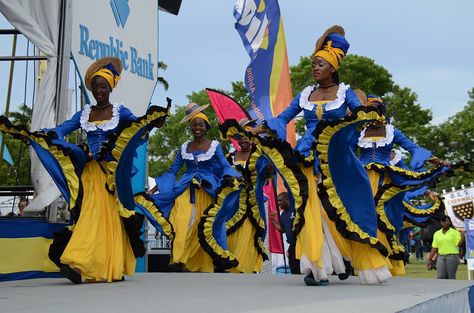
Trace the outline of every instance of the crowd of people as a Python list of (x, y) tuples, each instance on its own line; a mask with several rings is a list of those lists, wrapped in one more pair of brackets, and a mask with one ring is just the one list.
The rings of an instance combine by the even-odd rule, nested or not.
[[(130, 180), (136, 171), (131, 161), (137, 147), (143, 143), (151, 130), (164, 124), (170, 108), (151, 106), (144, 116), (137, 117), (123, 105), (109, 102), (110, 94), (120, 80), (122, 66), (118, 58), (111, 57), (98, 60), (90, 66), (84, 78), (86, 86), (92, 93), (96, 103), (85, 107), (71, 118), (55, 128), (32, 132), (1, 117), (0, 130), (16, 137), (28, 140), (68, 203), (71, 211), (71, 225), (55, 236), (48, 255), (65, 277), (75, 283), (123, 280), (125, 275), (134, 275), (136, 259), (145, 253), (140, 230), (144, 215), (171, 243), (170, 267), (175, 271), (259, 273), (267, 257), (264, 242), (269, 222), (286, 235), (291, 273), (304, 275), (304, 283), (309, 286), (328, 286), (331, 274), (343, 281), (356, 272), (362, 284), (379, 284), (404, 273), (405, 249), (399, 238), (407, 224), (423, 226), (431, 217), (439, 215), (441, 207), (434, 204), (423, 208), (407, 203), (431, 182), (454, 170), (452, 165), (433, 156), (431, 152), (415, 144), (390, 123), (383, 99), (354, 92), (349, 86), (339, 81), (338, 70), (350, 46), (342, 26), (332, 26), (319, 38), (312, 56), (312, 74), (317, 84), (304, 88), (281, 114), (258, 125), (254, 119), (228, 120), (218, 126), (223, 139), (236, 142), (235, 151), (226, 156), (220, 142), (207, 137), (211, 124), (203, 106), (193, 103), (186, 105), (183, 123), (188, 123), (193, 138), (183, 143), (168, 171), (156, 179), (156, 188), (133, 195)], [(453, 256), (462, 239), (443, 217), (443, 228), (435, 234), (429, 260), (438, 254), (439, 278), (453, 278), (457, 264)], [(285, 189), (276, 198), (282, 214), (271, 213), (267, 220), (264, 185), (279, 176)], [(286, 140), (286, 126), (302, 111), (306, 130), (294, 148)], [(87, 133), (88, 145), (77, 146), (66, 141), (65, 137), (78, 128)], [(393, 151), (395, 144), (410, 152), (411, 159), (409, 168)]]

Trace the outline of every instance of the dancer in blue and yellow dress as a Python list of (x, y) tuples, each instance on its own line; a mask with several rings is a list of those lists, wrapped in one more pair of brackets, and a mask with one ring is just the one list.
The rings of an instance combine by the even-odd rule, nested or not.
[[(75, 283), (85, 281), (107, 281), (122, 280), (124, 275), (133, 275), (135, 271), (136, 258), (144, 255), (145, 250), (143, 242), (139, 237), (142, 218), (135, 214), (131, 189), (132, 160), (136, 147), (141, 144), (149, 131), (154, 127), (163, 123), (169, 108), (150, 107), (145, 116), (137, 118), (122, 104), (110, 104), (109, 95), (120, 79), (122, 66), (118, 58), (111, 57), (98, 60), (90, 66), (85, 76), (86, 87), (91, 90), (97, 104), (92, 106), (87, 105), (70, 119), (55, 128), (35, 132), (31, 132), (20, 126), (13, 126), (4, 117), (0, 121), (0, 129), (17, 137), (28, 139), (42, 163), (57, 185), (69, 205), (73, 224), (62, 232), (55, 234), (49, 253), (51, 260), (59, 267), (62, 274)], [(87, 133), (88, 145), (77, 146), (66, 142), (63, 138), (76, 129), (83, 129)]]
[[(388, 117), (385, 121), (373, 121), (361, 131), (357, 144), (360, 151), (360, 160), (366, 167), (375, 201), (379, 227), (378, 238), (388, 248), (392, 274), (401, 275), (405, 273), (403, 264), (404, 254), (403, 247), (397, 240), (397, 235), (403, 224), (404, 216), (410, 218), (412, 214), (403, 207), (403, 198), (406, 191), (422, 188), (425, 184), (449, 169), (443, 162), (433, 157), (431, 152), (415, 144), (389, 123)], [(395, 151), (394, 156), (395, 160), (391, 160), (392, 149), (395, 143), (409, 152), (412, 156), (410, 164), (413, 170), (409, 170), (405, 165), (398, 166), (390, 164), (396, 162), (400, 164), (399, 156)], [(383, 100), (376, 96), (369, 96), (366, 103), (370, 106), (384, 108)], [(438, 165), (426, 172), (424, 165), (427, 160)], [(430, 215), (425, 207), (424, 215)]]
[[(339, 274), (341, 279), (347, 278), (343, 259), (351, 261), (353, 266), (359, 270), (362, 282), (367, 283), (383, 282), (391, 276), (385, 266), (384, 248), (376, 238), (376, 216), (369, 208), (373, 200), (368, 182), (363, 181), (361, 185), (357, 179), (366, 174), (360, 165), (352, 168), (336, 166), (332, 169), (333, 155), (336, 163), (341, 158), (351, 154), (349, 150), (351, 136), (342, 133), (336, 134), (339, 128), (335, 127), (335, 131), (329, 135), (325, 134), (326, 145), (319, 143), (320, 151), (313, 147), (316, 141), (315, 132), (322, 121), (332, 121), (335, 126), (338, 120), (351, 112), (354, 116), (352, 123), (365, 114), (363, 110), (359, 110), (359, 115), (355, 115), (355, 111), (361, 106), (356, 94), (345, 83), (339, 83), (337, 71), (349, 47), (348, 43), (344, 36), (344, 29), (339, 26), (333, 26), (326, 31), (318, 41), (313, 56), (313, 76), (319, 85), (309, 86), (296, 96), (287, 109), (277, 117), (266, 122), (267, 127), (277, 132), (279, 138), (285, 138), (285, 125), (303, 110), (306, 124), (306, 132), (295, 147), (295, 153), (299, 157), (301, 169), (308, 179), (308, 200), (303, 210), (297, 210), (294, 226), (296, 237), (296, 256), (300, 259), (302, 272), (306, 274), (305, 281), (307, 285), (328, 284), (327, 275), (334, 271)], [(332, 154), (329, 161), (328, 146), (333, 137), (341, 149), (339, 156)], [(322, 180), (318, 179), (318, 166), (322, 169), (321, 176)], [(318, 180), (320, 181), (320, 197), (318, 197)], [(374, 275), (364, 275), (373, 269)], [(325, 164), (320, 164), (321, 153)], [(332, 184), (342, 182), (342, 187)], [(368, 206), (360, 204), (368, 202)], [(353, 173), (347, 172), (349, 168)], [(376, 113), (371, 113), (376, 118)]]
[[(241, 173), (245, 182), (239, 196), (239, 201), (234, 203), (234, 210), (229, 214), (229, 218), (226, 224), (227, 236), (229, 251), (233, 253), (239, 262), (238, 266), (232, 272), (253, 273), (261, 272), (264, 259), (268, 259), (265, 250), (264, 243), (266, 231), (266, 220), (265, 207), (263, 201), (263, 189), (266, 179), (271, 178), (273, 171), (267, 158), (262, 151), (257, 145), (253, 144), (247, 134), (240, 133), (233, 136), (237, 141), (240, 149), (233, 152), (228, 155), (229, 163)], [(254, 122), (246, 118), (239, 120), (239, 125), (243, 128), (251, 127)]]
[[(209, 105), (201, 106), (191, 103), (186, 106), (186, 115), (182, 122), (189, 122), (190, 128), (193, 135), (193, 140), (185, 142), (178, 151), (177, 155), (173, 163), (166, 173), (156, 178), (156, 187), (149, 192), (151, 200), (154, 204), (162, 217), (153, 224), (170, 239), (172, 247), (170, 264), (177, 270), (181, 270), (197, 272), (206, 272), (223, 271), (236, 266), (238, 262), (235, 258), (227, 249), (225, 230), (225, 217), (223, 216), (219, 226), (211, 227), (210, 233), (201, 223), (203, 217), (207, 215), (210, 207), (219, 196), (216, 192), (222, 184), (230, 182), (233, 177), (241, 176), (228, 162), (225, 157), (218, 141), (206, 139), (206, 135), (210, 127), (208, 118), (202, 111)], [(178, 174), (184, 164), (187, 168), (181, 177), (177, 179)], [(159, 191), (157, 195), (152, 195), (155, 191)]]

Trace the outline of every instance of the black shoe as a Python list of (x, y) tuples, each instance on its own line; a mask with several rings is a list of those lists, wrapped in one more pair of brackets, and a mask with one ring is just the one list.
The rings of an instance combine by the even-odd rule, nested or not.
[(329, 280), (325, 279), (323, 280), (322, 278), (319, 282), (319, 285), (322, 286), (328, 286), (329, 284)]
[(184, 267), (182, 263), (173, 263), (168, 266), (169, 271), (172, 272), (183, 272), (184, 270), (183, 266)]
[(312, 272), (309, 273), (311, 274), (309, 274), (304, 277), (304, 281), (307, 286), (315, 286), (319, 285), (319, 281), (315, 280), (314, 276)]
[(349, 278), (347, 277), (351, 276), (347, 273), (339, 273), (341, 274), (337, 274), (339, 279), (341, 280), (345, 280)]
[(81, 275), (73, 270), (73, 269), (66, 265), (60, 267), (60, 273), (65, 277), (75, 284), (80, 284), (82, 283), (82, 279)]
[(120, 279), (114, 280), (112, 281), (116, 282), (125, 281), (125, 277), (123, 275)]

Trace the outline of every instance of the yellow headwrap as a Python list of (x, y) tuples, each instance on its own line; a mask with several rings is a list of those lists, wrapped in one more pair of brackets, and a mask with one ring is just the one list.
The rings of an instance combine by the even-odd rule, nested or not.
[(371, 97), (369, 96), (367, 100), (368, 105), (373, 106), (383, 105), (384, 103), (383, 99), (379, 97)]
[(202, 118), (209, 126), (210, 124), (209, 120), (207, 116), (207, 115), (203, 114), (205, 113), (199, 112), (190, 119), (190, 122), (196, 118)]
[(321, 50), (320, 50), (315, 53), (314, 52), (313, 58), (318, 56), (322, 58), (328, 62), (337, 70), (339, 69), (341, 62), (345, 55), (344, 51), (341, 49), (332, 47), (332, 41), (328, 41)]
[(112, 71), (106, 68), (102, 68), (100, 69), (92, 75), (91, 80), (91, 82), (93, 78), (97, 76), (100, 76), (106, 79), (112, 89), (115, 87), (120, 79), (120, 76), (115, 76)]

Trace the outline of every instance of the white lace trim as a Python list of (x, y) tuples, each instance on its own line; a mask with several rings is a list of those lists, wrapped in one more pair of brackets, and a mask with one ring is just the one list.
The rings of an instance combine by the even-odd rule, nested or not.
[(236, 160), (235, 158), (235, 154), (232, 154), (231, 157), (232, 161), (232, 165), (238, 166), (237, 165), (244, 167), (242, 168), (245, 168), (247, 167), (247, 161), (241, 160)]
[(311, 110), (312, 110), (314, 106), (314, 102), (310, 102), (309, 99), (310, 94), (315, 90), (316, 86), (317, 85), (311, 85), (313, 86), (308, 86), (302, 90), (299, 101), (299, 105), (302, 109)]
[(91, 110), (91, 105), (86, 105), (82, 111), (80, 119), (80, 124), (82, 128), (87, 132), (94, 131), (100, 128), (102, 131), (106, 131), (114, 129), (118, 126), (120, 118), (119, 113), (120, 107), (124, 104), (118, 103), (114, 103), (112, 110), (112, 118), (100, 124), (96, 125), (93, 123), (89, 122), (89, 118)]
[[(345, 101), (346, 93), (350, 86), (340, 82), (338, 90), (336, 94), (336, 99), (327, 103), (325, 107), (326, 111), (334, 110), (340, 108)], [(317, 88), (316, 84), (305, 88), (301, 93), (299, 101), (299, 106), (303, 109), (309, 110), (313, 110), (315, 103), (309, 100), (310, 94)]]
[(370, 138), (366, 138), (365, 136), (367, 128), (364, 128), (361, 132), (358, 141), (358, 146), (364, 148), (372, 148), (374, 143), (375, 143), (375, 147), (382, 147), (391, 144), (393, 140), (394, 136), (394, 127), (390, 124), (389, 124), (385, 126), (386, 134), (384, 138), (381, 138), (375, 141), (374, 141)]
[(402, 154), (400, 150), (396, 149), (391, 150), (394, 152), (394, 158), (390, 161), (390, 165), (394, 166), (400, 162), (402, 158)]
[[(198, 163), (199, 162), (207, 161), (213, 157), (216, 151), (216, 149), (219, 143), (215, 140), (213, 140), (210, 145), (209, 149), (205, 153), (197, 155), (196, 159)], [(188, 160), (193, 160), (195, 159), (193, 154), (187, 152), (187, 149), (191, 141), (187, 140), (181, 147), (181, 154), (183, 159)]]

